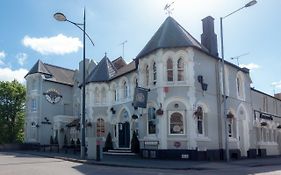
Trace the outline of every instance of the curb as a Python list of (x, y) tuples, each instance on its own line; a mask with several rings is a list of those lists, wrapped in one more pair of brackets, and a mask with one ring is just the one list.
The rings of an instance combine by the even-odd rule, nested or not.
[(96, 162), (89, 160), (84, 160), (72, 158), (59, 156), (45, 155), (38, 153), (39, 154), (33, 153), (18, 152), (21, 153), (33, 155), (45, 157), (57, 159), (78, 163), (81, 163), (91, 165), (98, 165), (103, 166), (116, 167), (137, 168), (144, 169), (142, 168), (149, 169), (154, 169), (177, 170), (195, 170), (199, 171), (206, 170), (215, 170), (215, 168), (197, 167), (179, 168), (160, 167), (150, 166), (143, 166), (129, 165), (109, 163), (100, 162)]

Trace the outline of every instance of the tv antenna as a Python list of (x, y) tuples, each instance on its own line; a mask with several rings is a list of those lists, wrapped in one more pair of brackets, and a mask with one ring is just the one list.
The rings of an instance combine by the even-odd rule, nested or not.
[(119, 44), (122, 45), (122, 58), (124, 58), (124, 49), (125, 43), (129, 42), (126, 40), (123, 42)]
[(237, 64), (239, 67), (239, 58), (243, 56), (249, 55), (249, 51), (248, 53), (245, 53), (238, 56), (233, 57), (229, 58), (232, 60), (236, 59), (237, 60)]
[(171, 15), (173, 10), (175, 9), (171, 7), (173, 6), (172, 5), (174, 4), (174, 0), (172, 3), (167, 3), (164, 8), (165, 12), (166, 10), (166, 14), (168, 14), (170, 16)]

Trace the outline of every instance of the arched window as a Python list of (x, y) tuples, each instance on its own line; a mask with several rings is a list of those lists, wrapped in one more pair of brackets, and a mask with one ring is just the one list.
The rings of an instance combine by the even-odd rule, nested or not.
[(176, 80), (180, 81), (184, 81), (184, 63), (182, 58), (179, 58), (177, 62), (177, 67), (178, 75), (178, 79)]
[(205, 131), (204, 133), (204, 112), (202, 107), (200, 106), (198, 107), (197, 108), (197, 109), (195, 113), (197, 120), (197, 131), (199, 135), (204, 135)]
[(117, 89), (115, 83), (114, 86), (113, 84), (111, 88), (112, 94), (112, 98), (113, 102), (116, 102), (117, 100)]
[(238, 76), (236, 82), (237, 80), (237, 91), (239, 96), (241, 96), (241, 81), (239, 77)]
[(104, 119), (100, 118), (97, 119), (97, 125), (96, 123), (97, 128), (96, 126), (97, 130), (97, 137), (103, 137), (105, 134), (105, 124)]
[(100, 93), (98, 88), (96, 86), (94, 93), (94, 99), (95, 103), (99, 103), (100, 101)]
[(156, 119), (155, 108), (151, 107), (149, 107), (148, 110), (148, 134), (156, 134)]
[(123, 93), (124, 99), (128, 97), (128, 88), (127, 83), (125, 80), (123, 83)]
[(157, 81), (157, 73), (156, 64), (154, 61), (153, 66), (153, 84), (155, 85)]
[(149, 84), (149, 66), (147, 65), (145, 69), (145, 85), (148, 86)]
[(230, 111), (227, 115), (227, 120), (228, 118), (227, 122), (228, 128), (228, 136), (232, 138), (236, 137), (235, 136), (235, 121), (234, 116)]
[(167, 61), (167, 81), (173, 81), (173, 62), (171, 58), (170, 57)]
[(107, 95), (105, 88), (103, 87), (101, 91), (101, 103), (104, 104), (107, 102), (106, 97), (106, 93)]
[(236, 83), (237, 93), (238, 98), (243, 99), (244, 99), (244, 88), (243, 77), (242, 77), (243, 75), (239, 72), (237, 75), (236, 79)]
[(175, 112), (171, 114), (170, 119), (170, 127), (169, 125), (170, 129), (169, 127), (170, 134), (184, 134), (184, 125), (183, 116), (182, 114), (178, 112)]

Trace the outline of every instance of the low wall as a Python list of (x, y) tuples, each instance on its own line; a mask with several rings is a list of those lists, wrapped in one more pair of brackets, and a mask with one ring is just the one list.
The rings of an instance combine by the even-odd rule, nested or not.
[(6, 151), (17, 150), (21, 150), (22, 148), (22, 144), (0, 144), (0, 151)]

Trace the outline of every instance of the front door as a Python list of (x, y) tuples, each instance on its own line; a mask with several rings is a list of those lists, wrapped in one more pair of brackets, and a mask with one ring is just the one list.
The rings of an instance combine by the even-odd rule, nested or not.
[(130, 126), (129, 122), (124, 122), (126, 123), (119, 123), (118, 126), (119, 143), (119, 148), (129, 148), (130, 142)]

